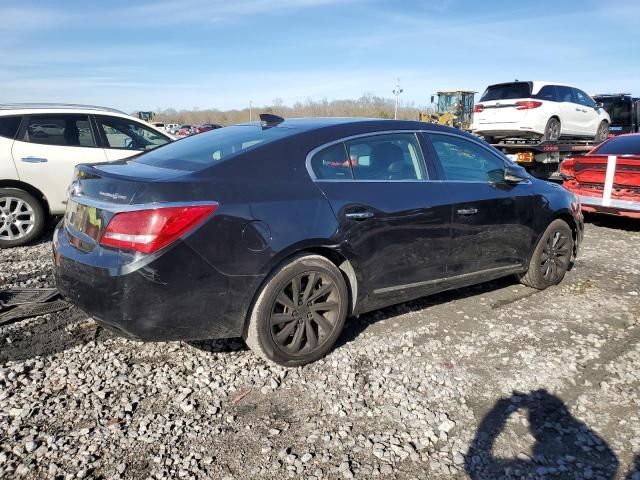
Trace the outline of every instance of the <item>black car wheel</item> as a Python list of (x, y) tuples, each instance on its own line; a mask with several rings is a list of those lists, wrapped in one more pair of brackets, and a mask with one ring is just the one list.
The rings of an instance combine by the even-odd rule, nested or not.
[(530, 261), (528, 271), (519, 278), (522, 284), (538, 289), (544, 289), (550, 286), (560, 283), (569, 267), (573, 253), (573, 234), (571, 228), (565, 221), (558, 219), (552, 222), (544, 233), (534, 251)]
[(0, 248), (12, 247), (24, 245), (40, 236), (45, 226), (45, 214), (41, 204), (34, 196), (23, 190), (12, 188), (2, 188), (0, 191)]
[(340, 270), (326, 258), (318, 255), (303, 255), (295, 258), (272, 274), (265, 284), (254, 305), (245, 337), (247, 345), (255, 352), (271, 362), (286, 366), (300, 366), (314, 361), (325, 355), (331, 348), (342, 331), (347, 313), (349, 300), (346, 284)]
[(543, 139), (545, 141), (557, 141), (560, 139), (561, 129), (561, 125), (560, 121), (556, 118), (550, 118), (547, 123), (545, 129)]
[(603, 120), (598, 127), (596, 135), (594, 141), (600, 143), (604, 141), (608, 138), (609, 130), (609, 126), (607, 122)]

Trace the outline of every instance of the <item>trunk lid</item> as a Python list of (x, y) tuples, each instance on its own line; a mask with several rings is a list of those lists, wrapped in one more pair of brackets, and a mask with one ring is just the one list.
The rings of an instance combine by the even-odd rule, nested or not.
[(132, 209), (151, 208), (160, 203), (183, 201), (194, 201), (201, 200), (207, 190), (197, 182), (195, 188), (185, 188), (185, 181), (189, 179), (189, 186), (194, 181), (188, 172), (146, 165), (130, 160), (100, 164), (85, 164), (77, 166), (76, 175), (69, 189), (69, 195), (64, 221), (64, 225), (73, 246), (85, 251), (92, 251), (100, 240), (105, 229), (112, 217), (118, 212)]
[[(574, 158), (575, 179), (581, 184), (596, 186), (603, 188), (604, 186), (608, 159), (608, 155), (589, 155), (587, 156)], [(616, 167), (613, 184), (615, 188), (628, 188), (640, 191), (640, 156), (618, 156), (616, 163)]]

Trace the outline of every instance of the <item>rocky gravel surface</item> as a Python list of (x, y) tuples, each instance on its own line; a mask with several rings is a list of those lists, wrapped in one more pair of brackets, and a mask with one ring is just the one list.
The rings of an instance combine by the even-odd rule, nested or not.
[[(216, 479), (247, 478), (474, 478), (640, 479), (640, 299), (640, 223), (594, 217), (587, 226), (586, 237), (578, 262), (562, 284), (539, 293), (508, 278), (407, 303), (351, 319), (338, 345), (327, 358), (303, 368), (287, 369), (268, 365), (247, 350), (241, 340), (193, 343), (142, 343), (119, 338), (99, 327), (81, 311), (70, 309), (0, 327), (0, 478)], [(0, 252), (0, 288), (53, 286), (49, 242)]]

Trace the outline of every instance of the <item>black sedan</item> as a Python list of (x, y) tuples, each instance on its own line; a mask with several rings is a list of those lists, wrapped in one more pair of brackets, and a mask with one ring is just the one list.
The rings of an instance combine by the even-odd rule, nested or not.
[(66, 216), (56, 229), (54, 239), (55, 272), (60, 292), (99, 322), (128, 336), (145, 340), (191, 340), (243, 336), (250, 347), (268, 360), (287, 366), (302, 365), (319, 359), (330, 349), (340, 334), (347, 317), (437, 292), (515, 274), (524, 284), (542, 289), (560, 282), (577, 252), (584, 226), (577, 197), (559, 186), (533, 178), (492, 147), (459, 130), (419, 122), (366, 119), (283, 119), (265, 114), (262, 121), (210, 131), (123, 161), (78, 166), (70, 191)]

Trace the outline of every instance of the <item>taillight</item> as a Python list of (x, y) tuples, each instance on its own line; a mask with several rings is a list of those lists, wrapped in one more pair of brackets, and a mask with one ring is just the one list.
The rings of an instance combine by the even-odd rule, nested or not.
[(483, 111), (484, 107), (484, 105), (480, 104), (476, 104), (474, 108), (474, 113), (479, 113)]
[(532, 109), (540, 107), (543, 103), (539, 101), (517, 101), (515, 104), (517, 105), (516, 109), (521, 110)]
[(193, 206), (159, 208), (118, 213), (110, 220), (100, 241), (101, 245), (137, 251), (146, 254), (152, 253), (171, 243), (198, 225), (209, 215), (217, 209), (217, 205), (199, 205)]
[(565, 179), (575, 179), (575, 160), (572, 158), (566, 158), (562, 163), (560, 167), (560, 172), (561, 176)]

